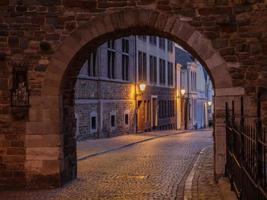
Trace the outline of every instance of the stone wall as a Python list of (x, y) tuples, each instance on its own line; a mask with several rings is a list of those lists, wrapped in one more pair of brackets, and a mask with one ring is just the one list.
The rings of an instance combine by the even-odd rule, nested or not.
[[(236, 96), (245, 94), (254, 103), (256, 87), (261, 86), (266, 88), (267, 82), (267, 23), (267, 11), (266, 4), (263, 0), (245, 1), (230, 1), (226, 0), (214, 1), (199, 0), (195, 1), (150, 0), (114, 1), (103, 1), (65, 0), (61, 1), (33, 0), (16, 1), (2, 0), (0, 4), (0, 139), (0, 188), (36, 187), (41, 188), (61, 185), (76, 176), (75, 140), (73, 139), (75, 122), (73, 103), (75, 79), (84, 61), (85, 52), (95, 47), (105, 40), (126, 35), (130, 32), (134, 34), (147, 34), (152, 33), (167, 37), (179, 43), (201, 61), (213, 79), (216, 93), (215, 102), (215, 172), (217, 176), (222, 176), (225, 156), (225, 140), (223, 119), (224, 113), (224, 102)], [(28, 116), (23, 120), (15, 120), (10, 103), (10, 90), (12, 86), (12, 68), (17, 63), (27, 65), (30, 94), (30, 107)], [(264, 121), (266, 124), (266, 106), (263, 106)], [(42, 41), (46, 43), (47, 48), (39, 48)], [(249, 104), (249, 109), (254, 110), (253, 104)], [(63, 121), (59, 118), (63, 112)]]

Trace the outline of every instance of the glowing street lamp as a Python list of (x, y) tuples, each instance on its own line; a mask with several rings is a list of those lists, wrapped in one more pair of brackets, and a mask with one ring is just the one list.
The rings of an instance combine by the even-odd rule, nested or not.
[(139, 86), (140, 91), (143, 93), (144, 92), (146, 88), (146, 84), (142, 83), (140, 83)]
[(208, 101), (208, 106), (211, 106), (212, 105), (212, 101)]
[(181, 91), (180, 91), (182, 96), (184, 96), (185, 92), (186, 92), (185, 89), (181, 89)]

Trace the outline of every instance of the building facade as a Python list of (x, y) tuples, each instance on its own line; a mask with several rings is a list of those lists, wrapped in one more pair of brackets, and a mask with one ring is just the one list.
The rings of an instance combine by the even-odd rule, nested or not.
[[(88, 53), (88, 58), (81, 70), (76, 83), (75, 90), (75, 104), (76, 134), (77, 139), (108, 137), (128, 133), (148, 131), (157, 129), (161, 130), (178, 128), (177, 122), (179, 106), (177, 104), (177, 91), (180, 84), (178, 80), (180, 75), (180, 69), (175, 68), (175, 52), (174, 43), (166, 39), (153, 36), (130, 36), (125, 38), (109, 41), (98, 47), (94, 52)], [(146, 87), (144, 91), (140, 91), (140, 84), (144, 84)]]
[(175, 52), (176, 50), (176, 65), (179, 65), (181, 68), (181, 84), (180, 86), (184, 93), (182, 96), (182, 101), (181, 105), (182, 115), (181, 121), (183, 129), (192, 129), (205, 128), (209, 126), (212, 119), (212, 115), (213, 111), (212, 106), (213, 88), (212, 83), (206, 71), (197, 60), (194, 59), (187, 51), (176, 45)]

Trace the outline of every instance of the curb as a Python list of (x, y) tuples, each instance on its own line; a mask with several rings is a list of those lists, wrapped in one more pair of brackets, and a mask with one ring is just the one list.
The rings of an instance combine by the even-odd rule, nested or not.
[(180, 134), (190, 132), (190, 130), (185, 130), (187, 131), (181, 131), (176, 133), (165, 135), (155, 136), (151, 136), (153, 137), (142, 140), (134, 142), (124, 145), (107, 150), (102, 151), (95, 153), (90, 154), (82, 156), (77, 158), (77, 161), (82, 161), (92, 157), (98, 156), (103, 154), (119, 150), (138, 144), (146, 142), (152, 140), (157, 139), (162, 137), (166, 137), (168, 136)]
[(190, 171), (188, 176), (187, 177), (185, 182), (184, 193), (184, 198), (182, 199), (187, 200), (191, 200), (192, 198), (192, 193), (193, 179), (195, 175), (196, 170), (198, 167), (200, 162), (200, 158), (203, 154), (206, 149), (210, 147), (211, 146), (207, 146), (203, 148), (198, 152), (197, 157), (193, 164), (193, 166)]

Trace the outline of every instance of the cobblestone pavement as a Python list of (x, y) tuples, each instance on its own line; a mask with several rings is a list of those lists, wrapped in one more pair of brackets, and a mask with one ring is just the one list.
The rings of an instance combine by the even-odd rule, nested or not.
[(153, 138), (165, 136), (185, 132), (183, 131), (172, 130), (170, 131), (160, 131), (148, 132), (140, 134), (133, 134), (123, 135), (115, 137), (110, 138), (94, 139), (87, 140), (78, 142), (77, 147), (77, 154), (78, 158), (86, 157), (86, 156), (108, 151), (116, 149), (132, 143), (140, 142), (148, 140)]
[[(193, 163), (201, 149), (212, 144), (212, 137), (210, 131), (195, 131), (193, 132), (162, 137), (134, 145), (115, 151), (96, 156), (78, 162), (78, 179), (59, 189), (38, 191), (4, 192), (0, 193), (1, 199), (10, 200), (48, 200), (74, 200), (105, 199), (109, 200), (113, 199), (117, 200), (130, 199), (178, 199), (182, 198), (179, 183), (183, 183), (183, 180)], [(177, 194), (179, 190), (180, 194)]]
[(199, 164), (197, 166), (193, 180), (192, 189), (192, 200), (208, 200), (206, 199), (213, 200), (219, 200), (223, 198), (220, 196), (220, 192), (215, 182), (213, 169), (214, 169), (213, 148), (214, 147), (210, 146), (205, 149), (203, 153), (200, 157)]

